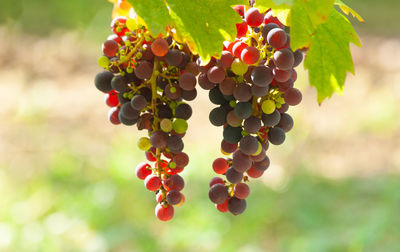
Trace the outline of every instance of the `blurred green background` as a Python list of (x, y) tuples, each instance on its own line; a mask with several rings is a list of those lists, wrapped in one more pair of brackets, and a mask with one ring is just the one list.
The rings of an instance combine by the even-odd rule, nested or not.
[(0, 113), (2, 120), (0, 127), (0, 251), (117, 251), (238, 251), (242, 252), (275, 251), (400, 251), (400, 84), (400, 44), (398, 24), (399, 1), (350, 0), (346, 2), (360, 13), (366, 21), (363, 25), (353, 21), (363, 41), (363, 48), (352, 48), (356, 67), (356, 76), (349, 75), (343, 96), (335, 96), (318, 107), (315, 90), (307, 86), (307, 76), (300, 66), (298, 86), (304, 93), (304, 103), (290, 110), (295, 120), (295, 126), (284, 145), (270, 148), (271, 167), (262, 178), (251, 182), (251, 191), (246, 212), (238, 217), (219, 213), (208, 200), (208, 181), (213, 175), (210, 163), (219, 155), (221, 129), (212, 127), (208, 122), (208, 113), (212, 107), (207, 100), (206, 92), (200, 92), (198, 99), (193, 103), (194, 113), (185, 142), (185, 149), (191, 158), (190, 164), (183, 173), (186, 183), (184, 191), (187, 200), (183, 207), (176, 208), (174, 220), (163, 224), (154, 217), (155, 198), (134, 175), (135, 165), (145, 159), (136, 146), (136, 140), (145, 134), (128, 127), (110, 125), (107, 121), (107, 108), (100, 93), (94, 88), (93, 77), (99, 69), (96, 64), (102, 43), (109, 33), (111, 6), (107, 1), (89, 0), (50, 1), (46, 0), (0, 0)]

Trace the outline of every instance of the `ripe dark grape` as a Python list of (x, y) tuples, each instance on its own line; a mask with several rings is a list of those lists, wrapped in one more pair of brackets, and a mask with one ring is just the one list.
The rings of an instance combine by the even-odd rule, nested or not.
[(209, 197), (212, 202), (216, 204), (220, 204), (224, 202), (225, 202), (228, 197), (228, 191), (225, 185), (217, 183), (212, 186), (211, 187), (209, 191)]
[(249, 155), (245, 154), (240, 148), (240, 150), (236, 150), (233, 155), (232, 164), (232, 168), (237, 171), (237, 172), (242, 173), (246, 171), (251, 167), (252, 163), (252, 161)]
[(174, 190), (181, 191), (184, 187), (184, 181), (182, 177), (176, 174), (174, 175), (172, 175), (168, 178), (163, 181), (163, 184), (166, 190), (171, 191), (169, 190)]
[(151, 134), (150, 139), (151, 145), (156, 148), (164, 148), (167, 146), (168, 136), (165, 132), (159, 131), (155, 131)]
[(294, 56), (292, 52), (288, 49), (283, 49), (276, 51), (273, 56), (274, 63), (276, 66), (277, 67), (282, 70), (291, 70), (289, 69), (293, 68), (294, 62)]
[(249, 133), (254, 134), (255, 134), (260, 130), (261, 126), (261, 120), (254, 116), (252, 116), (248, 118), (244, 121), (244, 130)]
[(209, 117), (210, 122), (215, 126), (222, 126), (226, 123), (226, 119), (227, 111), (222, 107), (218, 107), (216, 108), (215, 108), (210, 112)]
[(240, 184), (236, 184), (234, 188), (234, 196), (239, 199), (243, 199), (247, 198), (250, 193), (250, 189), (248, 185), (244, 183), (238, 183)]
[(245, 136), (240, 140), (240, 150), (245, 154), (250, 155), (255, 154), (259, 147), (259, 143), (256, 137), (249, 135)]
[(185, 101), (190, 101), (194, 100), (197, 96), (197, 91), (198, 90), (194, 89), (189, 91), (185, 90), (181, 90), (181, 95), (182, 99), (187, 100)]
[(215, 87), (215, 83), (210, 82), (208, 78), (206, 73), (201, 73), (198, 78), (198, 82), (200, 87), (206, 90), (210, 90), (214, 88)]
[(111, 81), (111, 87), (116, 91), (121, 92), (125, 92), (127, 90), (128, 86), (128, 81), (126, 77), (118, 75), (119, 76), (114, 76)]
[(111, 85), (111, 81), (114, 76), (112, 73), (105, 71), (98, 73), (95, 78), (95, 84), (96, 88), (102, 92), (106, 93), (111, 91), (112, 89)]
[(278, 127), (274, 127), (273, 129), (272, 127), (268, 133), (268, 138), (269, 142), (270, 142), (275, 145), (279, 145), (283, 143), (285, 140), (285, 133), (282, 129)]
[(168, 137), (167, 142), (167, 146), (173, 154), (174, 153), (179, 153), (183, 151), (184, 145), (182, 139), (177, 135), (172, 135)]
[(182, 194), (178, 191), (176, 190), (172, 190), (167, 193), (166, 198), (167, 202), (171, 205), (175, 205), (181, 202), (182, 198)]
[(176, 154), (175, 154), (172, 160), (178, 167), (185, 167), (189, 162), (189, 158), (187, 154), (183, 152), (180, 153)]
[(251, 89), (252, 88), (248, 85), (244, 83), (239, 83), (233, 90), (233, 95), (235, 99), (241, 102), (246, 102), (250, 100), (252, 96)]
[(234, 112), (237, 117), (241, 119), (246, 119), (250, 117), (252, 113), (252, 107), (251, 103), (247, 102), (241, 102), (237, 103), (234, 109)]
[(284, 97), (285, 101), (288, 105), (293, 106), (297, 105), (301, 102), (302, 98), (302, 94), (301, 93), (298, 89), (294, 88), (290, 88), (284, 93)]
[(261, 87), (256, 85), (252, 85), (251, 89), (252, 95), (258, 97), (262, 97), (266, 95), (268, 93), (269, 89), (265, 87)]
[(269, 23), (267, 24), (263, 27), (262, 34), (263, 38), (266, 39), (267, 39), (268, 34), (271, 30), (275, 28), (279, 28), (279, 26), (277, 24), (273, 23)]
[(270, 165), (270, 161), (268, 157), (266, 156), (264, 159), (258, 162), (254, 162), (253, 164), (253, 168), (258, 171), (262, 171), (264, 172), (269, 166)]
[(281, 118), (281, 113), (280, 115), (279, 111), (275, 110), (273, 113), (269, 114), (262, 113), (262, 120), (264, 125), (268, 127), (272, 127), (276, 126), (279, 122)]
[(192, 110), (191, 106), (185, 103), (180, 103), (175, 109), (175, 116), (176, 118), (180, 118), (186, 120), (188, 120), (192, 115)]
[(233, 197), (229, 199), (228, 204), (228, 208), (229, 212), (230, 212), (235, 215), (238, 215), (244, 212), (246, 208), (247, 204), (245, 199), (239, 199), (235, 197)]
[(223, 136), (225, 141), (231, 144), (235, 144), (239, 142), (242, 137), (242, 128), (240, 127), (232, 127), (228, 125), (228, 126), (225, 127), (223, 131)]
[(289, 80), (291, 78), (292, 72), (291, 70), (283, 70), (276, 68), (274, 68), (273, 71), (274, 77), (276, 81), (281, 82), (285, 82)]
[(272, 71), (269, 67), (263, 66), (257, 66), (257, 67), (253, 69), (251, 76), (252, 82), (256, 85), (262, 87), (268, 87), (268, 86), (272, 81), (274, 76)]
[(237, 184), (237, 183), (241, 182), (241, 181), (243, 177), (243, 173), (241, 173), (237, 171), (231, 167), (226, 172), (226, 178), (229, 182), (233, 184)]
[(294, 123), (293, 119), (289, 114), (285, 113), (283, 113), (282, 115), (281, 113), (281, 118), (279, 122), (276, 126), (282, 129), (286, 133), (290, 131), (293, 127)]
[(207, 73), (208, 80), (213, 83), (221, 83), (225, 78), (225, 70), (221, 67), (214, 66), (209, 69)]
[(167, 54), (165, 58), (165, 62), (166, 61), (168, 65), (175, 66), (179, 66), (181, 63), (183, 59), (183, 55), (180, 50), (174, 49), (170, 49)]
[(147, 105), (147, 101), (145, 97), (142, 95), (137, 95), (133, 97), (131, 101), (131, 105), (134, 110), (139, 111), (143, 110)]
[(226, 69), (227, 68), (231, 67), (232, 64), (234, 59), (233, 55), (228, 51), (223, 51), (221, 55), (221, 57), (219, 61), (220, 66)]
[(136, 76), (141, 79), (150, 79), (152, 75), (153, 71), (153, 64), (148, 61), (140, 61), (136, 67), (135, 67), (134, 71)]
[(237, 143), (232, 144), (227, 142), (228, 141), (222, 140), (221, 143), (221, 149), (226, 153), (232, 153), (236, 150), (238, 145), (237, 144)]
[(188, 72), (184, 72), (180, 77), (179, 82), (180, 87), (184, 90), (189, 91), (194, 89), (196, 85), (196, 79), (194, 75), (192, 73)]
[(287, 35), (285, 31), (283, 29), (279, 28), (274, 28), (268, 32), (267, 39), (268, 44), (275, 48), (280, 48), (284, 46), (286, 44), (287, 40)]
[(216, 184), (220, 184), (225, 185), (225, 184), (222, 178), (218, 177), (215, 177), (211, 179), (209, 185), (209, 187), (211, 187)]
[(124, 117), (124, 115), (120, 112), (122, 111), (119, 111), (118, 116), (118, 120), (123, 124), (127, 126), (131, 126), (137, 123), (138, 119), (138, 118), (129, 119), (129, 118)]
[(126, 103), (122, 105), (120, 112), (124, 118), (129, 119), (138, 119), (139, 117), (139, 111), (135, 110), (131, 105), (130, 103)]
[(299, 49), (295, 51), (294, 54), (294, 62), (293, 67), (296, 67), (302, 62), (303, 58), (303, 54), (300, 49)]
[(211, 102), (217, 105), (221, 105), (225, 103), (226, 101), (223, 95), (220, 91), (218, 86), (215, 87), (209, 91), (209, 98)]
[(234, 92), (235, 86), (236, 88), (236, 83), (234, 79), (227, 77), (229, 78), (225, 78), (219, 85), (220, 92), (224, 95), (232, 95)]

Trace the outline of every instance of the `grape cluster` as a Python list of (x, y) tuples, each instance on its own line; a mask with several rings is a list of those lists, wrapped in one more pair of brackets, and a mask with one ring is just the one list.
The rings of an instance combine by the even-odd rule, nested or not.
[(266, 154), (269, 144), (280, 145), (285, 141), (285, 134), (293, 128), (293, 119), (287, 112), (288, 108), (299, 104), (303, 98), (300, 91), (293, 87), (297, 77), (294, 67), (298, 66), (304, 57), (300, 50), (293, 52), (290, 47), (290, 38), (287, 28), (274, 16), (270, 10), (265, 13), (260, 13), (258, 9), (253, 7), (246, 9), (244, 5), (233, 7), (243, 19), (242, 23), (236, 24), (237, 30), (237, 39), (233, 42), (224, 42), (223, 52), (220, 58), (211, 60), (207, 65), (202, 65), (200, 59), (198, 62), (200, 74), (198, 78), (199, 85), (204, 89), (209, 90), (209, 100), (218, 106), (210, 112), (209, 119), (214, 126), (223, 126), (223, 139), (221, 143), (221, 150), (223, 154), (228, 155), (232, 154), (232, 158), (216, 158), (212, 165), (214, 171), (218, 174), (224, 175), (225, 179), (216, 176), (210, 181), (209, 198), (221, 212), (230, 212), (235, 215), (241, 214), (246, 208), (246, 199), (251, 191), (246, 183), (251, 178), (259, 178), (268, 168), (271, 162)]
[(184, 146), (182, 139), (187, 131), (188, 125), (187, 120), (192, 116), (192, 107), (184, 101), (192, 101), (197, 95), (196, 87), (197, 81), (196, 77), (198, 73), (196, 63), (197, 57), (191, 53), (188, 47), (174, 39), (174, 30), (168, 28), (165, 36), (152, 37), (145, 27), (136, 23), (134, 19), (123, 17), (117, 17), (112, 21), (111, 26), (113, 33), (103, 44), (103, 56), (99, 57), (98, 64), (106, 70), (97, 74), (95, 78), (95, 85), (100, 91), (105, 93), (105, 103), (111, 107), (108, 115), (109, 121), (113, 124), (136, 125), (139, 130), (147, 130), (148, 136), (139, 139), (138, 147), (144, 151), (148, 162), (140, 163), (136, 169), (136, 174), (139, 179), (144, 180), (145, 187), (150, 191), (155, 192), (157, 204), (155, 211), (156, 216), (163, 221), (170, 220), (174, 214), (174, 207), (184, 204), (185, 198), (181, 191), (184, 187), (184, 181), (179, 174), (188, 165), (189, 159), (188, 155), (183, 152)]

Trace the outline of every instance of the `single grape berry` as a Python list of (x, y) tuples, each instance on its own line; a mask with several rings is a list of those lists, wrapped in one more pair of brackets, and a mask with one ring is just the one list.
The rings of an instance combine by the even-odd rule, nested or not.
[(215, 159), (212, 165), (214, 171), (218, 174), (223, 174), (228, 170), (229, 166), (229, 165), (226, 159), (222, 158), (218, 158), (216, 159)]
[(168, 43), (165, 39), (161, 38), (157, 38), (156, 41), (155, 39), (151, 45), (151, 51), (152, 51), (154, 55), (161, 57), (166, 56), (169, 50), (169, 46)]
[(155, 209), (155, 214), (158, 219), (162, 221), (168, 221), (172, 219), (174, 215), (174, 208), (170, 205), (163, 206), (162, 204), (157, 204), (156, 208)]
[(146, 177), (144, 181), (146, 188), (150, 191), (157, 191), (161, 186), (161, 180), (158, 176), (154, 175), (150, 175)]
[(263, 22), (264, 18), (262, 14), (261, 14), (257, 8), (250, 8), (250, 9), (246, 11), (245, 15), (245, 19), (247, 24), (252, 27), (256, 27), (261, 25)]
[(250, 193), (250, 189), (248, 185), (244, 183), (239, 183), (234, 186), (234, 196), (239, 199), (243, 199), (247, 198)]

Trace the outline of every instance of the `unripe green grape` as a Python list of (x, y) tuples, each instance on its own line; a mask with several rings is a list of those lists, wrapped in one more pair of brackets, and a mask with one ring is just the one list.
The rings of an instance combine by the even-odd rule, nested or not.
[(251, 155), (254, 156), (258, 156), (261, 152), (263, 148), (262, 147), (261, 143), (259, 142), (258, 141), (258, 145), (259, 143), (257, 151), (253, 154)]
[(165, 118), (160, 121), (160, 126), (161, 130), (167, 133), (171, 131), (173, 127), (172, 124), (171, 120), (166, 118)]
[(173, 128), (176, 133), (181, 134), (185, 133), (188, 127), (187, 121), (183, 119), (178, 119), (180, 118), (176, 119), (173, 123)]
[(145, 137), (143, 137), (138, 140), (138, 145), (139, 149), (143, 151), (147, 151), (151, 148), (151, 144), (149, 138)]
[(169, 168), (174, 169), (177, 167), (175, 162), (170, 162), (169, 164)]
[(231, 70), (234, 74), (239, 75), (243, 75), (247, 72), (248, 68), (248, 65), (240, 60), (241, 59), (236, 58), (233, 62), (231, 66)]
[(109, 57), (103, 56), (101, 56), (98, 60), (98, 65), (103, 68), (107, 68), (109, 66), (110, 62), (111, 61), (107, 58)]
[(265, 100), (262, 104), (262, 111), (266, 114), (271, 114), (275, 111), (276, 107), (275, 102), (271, 100)]

